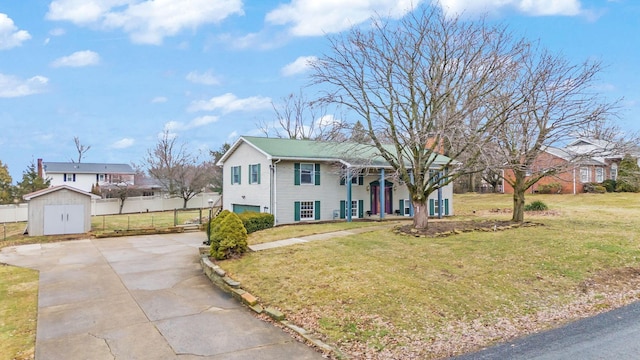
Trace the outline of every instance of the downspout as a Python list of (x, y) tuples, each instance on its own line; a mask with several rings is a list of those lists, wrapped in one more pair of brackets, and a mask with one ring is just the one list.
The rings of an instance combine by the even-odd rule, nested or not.
[(576, 169), (575, 166), (572, 172), (573, 174), (573, 193), (575, 196), (576, 192)]
[(277, 186), (276, 182), (277, 178), (277, 164), (282, 160), (279, 159), (272, 163), (271, 170), (272, 170), (271, 193), (270, 203), (271, 209), (271, 213), (274, 217), (274, 225), (277, 225)]

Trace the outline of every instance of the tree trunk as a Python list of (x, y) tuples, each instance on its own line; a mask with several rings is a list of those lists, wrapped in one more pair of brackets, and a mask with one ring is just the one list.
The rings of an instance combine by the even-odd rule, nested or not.
[(119, 209), (119, 214), (122, 214), (122, 212), (125, 200), (123, 199), (121, 199)]
[(511, 221), (516, 222), (523, 222), (524, 218), (525, 193), (526, 190), (517, 188), (514, 188), (513, 201), (514, 205), (513, 208), (513, 212)]
[(413, 205), (414, 209), (413, 223), (413, 227), (417, 229), (428, 229), (428, 211), (426, 202), (422, 202), (422, 203), (413, 201)]
[(187, 207), (188, 200), (187, 198), (183, 198), (183, 209), (186, 209)]

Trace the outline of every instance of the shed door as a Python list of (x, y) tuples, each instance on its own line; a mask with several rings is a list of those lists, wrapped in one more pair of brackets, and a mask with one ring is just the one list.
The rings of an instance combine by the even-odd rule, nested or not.
[(84, 233), (84, 205), (46, 205), (44, 208), (44, 227), (43, 231), (44, 235), (69, 234)]

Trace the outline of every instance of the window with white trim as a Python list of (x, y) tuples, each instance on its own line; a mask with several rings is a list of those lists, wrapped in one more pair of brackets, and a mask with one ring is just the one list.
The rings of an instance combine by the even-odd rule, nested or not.
[(313, 185), (314, 183), (314, 164), (310, 163), (301, 163), (300, 166), (300, 184), (308, 184)]
[[(359, 213), (358, 210), (358, 201), (356, 200), (352, 200), (351, 203), (351, 217), (353, 218), (357, 218)], [(345, 214), (348, 214), (349, 209), (348, 206), (347, 202), (345, 200)]]
[(585, 167), (581, 168), (580, 169), (580, 180), (582, 183), (586, 183), (589, 182), (590, 176), (590, 169)]
[(595, 176), (596, 174), (596, 182), (598, 183), (602, 183), (604, 180), (604, 169), (601, 167), (597, 167), (595, 171), (596, 171)]
[(231, 168), (231, 184), (240, 184), (241, 182), (241, 167), (239, 166), (234, 166), (232, 167)]
[(313, 220), (315, 219), (314, 208), (314, 201), (301, 201), (300, 204), (300, 220)]
[(252, 184), (260, 184), (260, 164), (251, 164), (253, 165), (249, 165), (249, 183)]
[(612, 165), (611, 163), (610, 174), (610, 179), (615, 181), (616, 179), (617, 181), (618, 169), (618, 165), (617, 163), (613, 163)]

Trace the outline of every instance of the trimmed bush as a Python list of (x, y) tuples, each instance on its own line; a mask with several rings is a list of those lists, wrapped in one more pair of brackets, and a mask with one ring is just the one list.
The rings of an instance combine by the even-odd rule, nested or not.
[(525, 205), (524, 210), (527, 211), (542, 211), (549, 210), (547, 206), (544, 202), (540, 201), (535, 201)]
[(605, 188), (607, 192), (615, 192), (616, 190), (616, 181), (612, 179), (608, 179), (604, 181), (603, 181), (601, 185)]
[(238, 215), (244, 226), (248, 234), (258, 231), (274, 227), (274, 216), (268, 213), (248, 212), (244, 212)]
[(229, 213), (220, 223), (219, 227), (216, 232), (216, 239), (217, 246), (214, 251), (213, 245), (214, 243), (212, 240), (212, 245), (211, 254), (215, 259), (220, 260), (240, 257), (244, 253), (248, 250), (247, 237), (247, 232), (238, 215), (234, 213)]
[(585, 193), (605, 193), (607, 192), (605, 187), (596, 183), (585, 183), (583, 189)]
[(213, 254), (217, 249), (222, 239), (222, 235), (223, 235), (220, 231), (220, 225), (222, 222), (231, 212), (227, 210), (224, 210), (214, 218), (210, 220), (209, 224), (210, 230), (210, 239), (209, 237), (210, 245), (210, 253)]
[(554, 183), (545, 184), (541, 185), (537, 188), (538, 192), (542, 194), (557, 194), (561, 192), (562, 188), (562, 184), (558, 182), (554, 182)]

